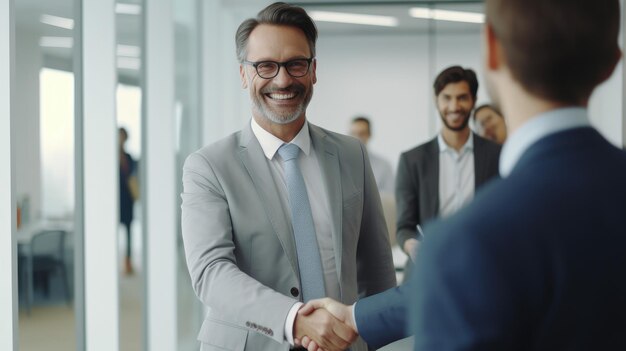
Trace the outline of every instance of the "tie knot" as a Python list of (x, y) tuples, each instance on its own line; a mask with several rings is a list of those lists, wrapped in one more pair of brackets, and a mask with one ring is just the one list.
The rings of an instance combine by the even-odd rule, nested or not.
[(284, 162), (294, 159), (298, 156), (300, 149), (297, 145), (293, 144), (283, 144), (278, 150), (278, 152), (282, 158)]

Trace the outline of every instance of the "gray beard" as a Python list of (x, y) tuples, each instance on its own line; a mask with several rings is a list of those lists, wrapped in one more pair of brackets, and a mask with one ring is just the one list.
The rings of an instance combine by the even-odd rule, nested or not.
[(276, 124), (280, 124), (282, 125), (292, 123), (301, 116), (305, 109), (306, 100), (303, 104), (298, 105), (297, 109), (291, 113), (286, 115), (280, 115), (268, 109), (266, 109), (260, 101), (255, 99), (253, 102), (254, 107), (261, 116), (270, 121)]

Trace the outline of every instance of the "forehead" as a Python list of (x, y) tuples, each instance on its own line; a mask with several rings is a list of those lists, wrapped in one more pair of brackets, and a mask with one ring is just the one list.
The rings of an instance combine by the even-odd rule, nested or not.
[(366, 131), (368, 127), (367, 123), (363, 121), (356, 121), (352, 123), (352, 128), (353, 130)]
[(460, 95), (471, 94), (469, 84), (465, 81), (460, 81), (458, 82), (448, 83), (442, 90), (439, 95), (458, 96)]
[(309, 57), (310, 53), (309, 46), (305, 35), (300, 29), (291, 26), (264, 24), (259, 24), (251, 33), (248, 39), (247, 46), (247, 60), (251, 61), (268, 60), (282, 61), (297, 57)]
[(475, 113), (476, 114), (476, 118), (480, 118), (489, 116), (495, 114), (495, 111), (489, 107), (484, 107)]

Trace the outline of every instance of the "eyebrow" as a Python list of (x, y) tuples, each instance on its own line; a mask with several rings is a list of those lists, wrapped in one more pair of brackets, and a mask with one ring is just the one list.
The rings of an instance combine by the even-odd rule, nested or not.
[(296, 55), (284, 61), (278, 61), (274, 59), (268, 58), (263, 58), (255, 60), (248, 60), (251, 62), (265, 62), (269, 61), (276, 62), (286, 62), (299, 59), (309, 59), (309, 57), (304, 55)]

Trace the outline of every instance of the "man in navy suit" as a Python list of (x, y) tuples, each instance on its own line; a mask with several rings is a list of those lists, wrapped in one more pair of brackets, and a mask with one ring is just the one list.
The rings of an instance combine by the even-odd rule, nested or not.
[[(618, 0), (588, 1), (554, 0), (486, 0), (487, 19), (484, 34), (486, 72), (495, 100), (499, 102), (507, 119), (509, 135), (500, 158), (501, 179), (484, 186), (470, 205), (449, 218), (426, 227), (426, 235), (417, 257), (417, 269), (410, 284), (361, 300), (352, 306), (344, 306), (329, 300), (316, 301), (302, 311), (317, 307), (325, 307), (353, 325), (368, 343), (378, 346), (409, 334), (415, 334), (415, 350), (626, 350), (626, 154), (609, 143), (588, 123), (587, 106), (593, 90), (611, 75), (621, 56), (618, 41), (620, 5)], [(407, 305), (413, 324), (406, 331)]]

